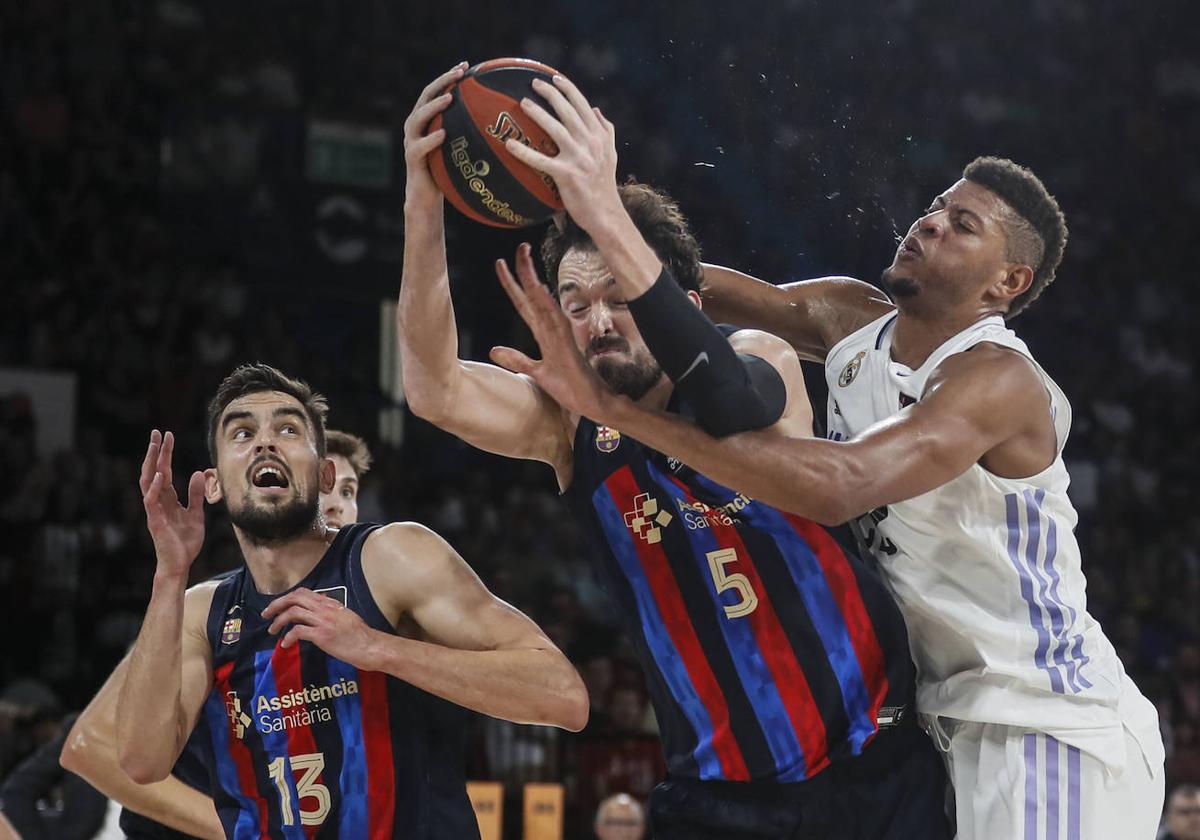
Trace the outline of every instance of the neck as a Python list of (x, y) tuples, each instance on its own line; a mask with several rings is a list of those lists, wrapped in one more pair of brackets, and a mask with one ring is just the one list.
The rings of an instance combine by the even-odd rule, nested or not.
[(920, 367), (936, 349), (952, 337), (977, 322), (998, 313), (991, 311), (974, 310), (951, 314), (941, 313), (935, 316), (909, 311), (901, 307), (892, 335), (891, 350), (891, 359), (913, 369)]
[(674, 386), (668, 377), (664, 374), (656, 384), (637, 401), (638, 405), (647, 409), (660, 411), (666, 408), (673, 390)]
[(274, 543), (260, 543), (235, 527), (235, 532), (245, 561), (259, 593), (269, 595), (281, 593), (295, 586), (317, 565), (331, 541), (337, 532), (325, 527), (322, 520), (318, 520), (312, 527), (299, 536)]

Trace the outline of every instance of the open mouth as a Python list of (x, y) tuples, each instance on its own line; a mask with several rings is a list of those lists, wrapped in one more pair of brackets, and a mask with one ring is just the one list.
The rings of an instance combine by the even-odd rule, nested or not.
[(256, 468), (251, 475), (251, 483), (256, 487), (263, 489), (286, 489), (291, 485), (282, 467), (269, 463), (265, 463)]
[(906, 254), (914, 256), (921, 256), (923, 252), (919, 243), (914, 239), (910, 237), (902, 241), (899, 251), (900, 254)]

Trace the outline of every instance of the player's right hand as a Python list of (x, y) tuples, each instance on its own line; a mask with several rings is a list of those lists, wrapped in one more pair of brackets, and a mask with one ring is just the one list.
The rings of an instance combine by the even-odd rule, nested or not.
[(189, 481), (187, 507), (181, 504), (172, 482), (172, 460), (175, 436), (169, 431), (164, 437), (157, 429), (152, 431), (147, 452), (142, 466), (139, 483), (147, 516), (147, 525), (155, 546), (157, 561), (157, 573), (186, 576), (190, 567), (200, 552), (204, 539), (204, 512), (203, 507), (204, 473), (199, 471), (193, 473)]
[(468, 66), (465, 60), (431, 82), (422, 92), (404, 124), (404, 147), (406, 166), (406, 205), (435, 203), (440, 207), (441, 195), (430, 173), (427, 159), (429, 154), (437, 149), (445, 139), (445, 129), (427, 133), (428, 126), (432, 119), (450, 104), (451, 96), (446, 89), (460, 79)]

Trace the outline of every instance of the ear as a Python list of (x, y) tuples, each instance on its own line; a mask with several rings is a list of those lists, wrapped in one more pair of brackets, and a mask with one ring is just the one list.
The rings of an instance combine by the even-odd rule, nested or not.
[(1005, 275), (989, 290), (1001, 302), (1008, 304), (1029, 289), (1032, 283), (1034, 271), (1030, 266), (1020, 263), (1009, 263), (1006, 268)]
[(209, 468), (204, 471), (205, 487), (205, 499), (210, 504), (216, 504), (223, 500), (223, 491), (215, 468)]
[(687, 290), (686, 293), (687, 296), (697, 308), (702, 308), (702, 300), (700, 295), (698, 292), (691, 290)]
[(319, 488), (321, 493), (328, 494), (332, 492), (336, 483), (336, 466), (332, 459), (326, 457), (320, 462), (319, 471)]

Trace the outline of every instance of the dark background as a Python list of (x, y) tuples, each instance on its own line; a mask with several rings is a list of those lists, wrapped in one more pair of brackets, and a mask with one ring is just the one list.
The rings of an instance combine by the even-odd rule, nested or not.
[[(1198, 458), (1193, 338), (1199, 308), (1192, 245), (1200, 207), (1200, 66), (1195, 3), (1085, 0), (708, 3), (398, 3), (313, 0), (7, 1), (0, 6), (0, 366), (75, 375), (72, 445), (39, 453), (32, 442), (39, 420), (27, 393), (0, 390), (0, 640), (0, 777), (30, 744), (34, 717), (83, 705), (135, 634), (154, 570), (135, 480), (149, 427), (172, 428), (181, 438), (178, 473), (203, 466), (202, 404), (235, 363), (262, 359), (305, 378), (331, 398), (331, 425), (364, 434), (378, 457), (362, 498), (364, 518), (419, 519), (447, 537), (494, 589), (546, 626), (588, 677), (599, 736), (645, 728), (639, 672), (605, 627), (607, 610), (545, 468), (480, 455), (407, 414), (380, 383), (382, 303), (395, 297), (402, 244), (403, 165), (399, 127), (423, 85), (454, 62), (520, 54), (568, 73), (617, 126), (620, 171), (670, 190), (690, 217), (707, 258), (778, 282), (836, 273), (874, 281), (912, 218), (978, 154), (1000, 154), (1034, 168), (1060, 200), (1072, 231), (1058, 280), (1014, 326), (1071, 398), (1076, 418), (1068, 449), (1092, 613), (1100, 619), (1133, 676), (1160, 707), (1171, 781), (1200, 780), (1200, 527), (1191, 494)], [(481, 359), (494, 343), (527, 342), (489, 267), (523, 238), (473, 225), (448, 210), (452, 278), (464, 354)], [(472, 766), (476, 777), (566, 779), (576, 820), (600, 793), (573, 739), (482, 723)], [(238, 561), (228, 524), (216, 511), (198, 576)], [(640, 780), (600, 785), (649, 789), (653, 760), (629, 759)], [(333, 124), (334, 154), (342, 168), (313, 168)], [(31, 712), (25, 678), (54, 692)]]

